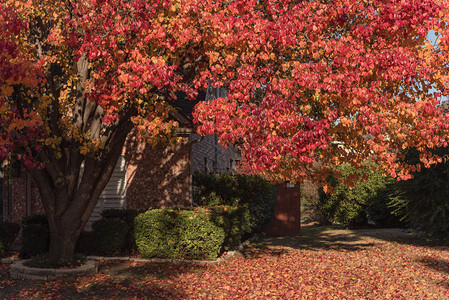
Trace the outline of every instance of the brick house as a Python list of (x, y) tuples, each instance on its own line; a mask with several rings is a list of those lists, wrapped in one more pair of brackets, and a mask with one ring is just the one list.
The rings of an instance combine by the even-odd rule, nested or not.
[[(142, 210), (161, 207), (186, 207), (192, 204), (192, 174), (197, 171), (222, 173), (235, 172), (236, 162), (240, 160), (240, 155), (231, 145), (226, 149), (219, 145), (217, 136), (212, 135), (203, 137), (195, 133), (191, 114), (194, 106), (200, 101), (208, 100), (220, 96), (225, 96), (226, 92), (222, 89), (209, 89), (205, 92), (200, 92), (196, 100), (188, 101), (183, 93), (177, 93), (177, 99), (173, 104), (178, 110), (172, 115), (181, 125), (177, 133), (181, 138), (181, 142), (173, 145), (163, 145), (149, 146), (138, 141), (131, 135), (128, 139), (112, 176), (108, 184), (99, 199), (96, 207), (86, 227), (89, 231), (92, 222), (100, 218), (101, 211), (108, 208), (124, 208)], [(43, 209), (37, 188), (27, 171), (23, 168), (16, 166), (15, 171), (10, 174), (0, 172), (0, 221), (20, 222), (21, 218), (28, 215), (43, 213)]]

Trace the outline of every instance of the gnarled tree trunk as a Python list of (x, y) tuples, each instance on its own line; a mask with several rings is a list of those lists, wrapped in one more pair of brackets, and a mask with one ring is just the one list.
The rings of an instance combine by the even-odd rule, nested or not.
[(110, 179), (123, 147), (126, 137), (132, 128), (133, 124), (129, 120), (118, 126), (111, 136), (107, 145), (101, 152), (89, 153), (85, 155), (80, 154), (79, 144), (64, 148), (65, 154), (59, 159), (53, 156), (51, 149), (44, 149), (40, 157), (45, 159), (45, 168), (41, 170), (37, 169), (32, 170), (33, 178), (37, 184), (48, 221), (50, 232), (50, 245), (49, 254), (51, 259), (55, 261), (68, 261), (72, 259), (75, 252), (76, 243), (96, 205), (98, 198)]

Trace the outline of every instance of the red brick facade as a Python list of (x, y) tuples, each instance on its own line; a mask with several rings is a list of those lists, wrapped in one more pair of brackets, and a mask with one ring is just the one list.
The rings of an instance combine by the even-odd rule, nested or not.
[[(187, 207), (191, 205), (192, 195), (191, 175), (195, 172), (215, 172), (219, 173), (234, 172), (236, 161), (240, 159), (232, 147), (225, 149), (219, 145), (216, 136), (207, 136), (203, 138), (197, 134), (186, 134), (179, 143), (172, 145), (163, 145), (149, 146), (143, 143), (139, 143), (135, 138), (130, 137), (122, 152), (126, 163), (126, 208), (131, 209), (144, 210), (163, 207)], [(27, 196), (27, 184), (26, 172), (22, 169), (21, 176), (17, 178), (4, 178), (2, 192), (3, 220), (18, 222), (26, 215), (44, 213), (37, 188), (30, 178), (28, 185), (31, 189)], [(27, 209), (27, 197), (31, 200)]]
[(126, 196), (127, 208), (140, 210), (144, 209), (164, 207), (186, 207), (191, 205), (192, 197), (191, 175), (196, 172), (208, 172), (225, 173), (235, 171), (236, 161), (240, 158), (232, 146), (226, 149), (219, 145), (216, 136), (211, 135), (203, 138), (197, 134), (191, 134), (187, 137), (183, 137), (180, 143), (168, 146), (160, 145), (153, 147), (142, 144), (134, 145), (132, 141), (128, 143), (129, 154), (125, 149), (124, 153), (127, 164), (127, 189)]
[(132, 146), (132, 142), (128, 144), (129, 151), (125, 150), (124, 154), (127, 165), (126, 176), (127, 185), (126, 198), (127, 208), (131, 209), (144, 210), (152, 208), (167, 207), (182, 207), (189, 206), (191, 202), (190, 165), (189, 155), (190, 149), (190, 145), (187, 137), (184, 137), (180, 143), (167, 146), (163, 145), (149, 146), (141, 143), (136, 146)]
[[(19, 177), (14, 177), (6, 175), (7, 174), (2, 175), (2, 193), (1, 197), (2, 213), (2, 220), (19, 223), (24, 216), (43, 213), (43, 208), (37, 187), (33, 182), (31, 178), (23, 168), (22, 169)], [(27, 195), (27, 183), (30, 190)]]

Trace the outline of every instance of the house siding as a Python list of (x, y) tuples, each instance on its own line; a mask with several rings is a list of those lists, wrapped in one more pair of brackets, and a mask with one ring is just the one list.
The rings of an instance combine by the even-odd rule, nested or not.
[(230, 173), (235, 173), (236, 160), (237, 161), (241, 160), (239, 156), (232, 145), (227, 148), (222, 147), (218, 142), (218, 139), (216, 135), (207, 135), (201, 140), (201, 136), (198, 134), (191, 134), (190, 139), (191, 142), (196, 141), (200, 141), (192, 144), (192, 169), (193, 173), (198, 172)]

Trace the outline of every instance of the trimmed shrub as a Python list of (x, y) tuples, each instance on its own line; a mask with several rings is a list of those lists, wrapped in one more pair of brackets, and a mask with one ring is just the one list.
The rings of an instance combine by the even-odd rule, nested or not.
[(117, 255), (123, 252), (126, 242), (126, 236), (128, 229), (126, 223), (120, 220), (112, 219), (101, 219), (94, 222), (92, 226), (94, 237), (94, 244), (95, 250), (98, 254), (107, 255)]
[(239, 246), (242, 239), (244, 235), (251, 231), (254, 226), (254, 219), (251, 215), (247, 204), (240, 207), (234, 206), (225, 206), (223, 205), (210, 208), (211, 213), (210, 216), (213, 223), (223, 229), (225, 234), (224, 240), (222, 246), (221, 251), (227, 251), (235, 249)]
[(27, 216), (23, 218), (21, 222), (23, 226), (24, 226), (32, 224), (37, 224), (48, 225), (48, 220), (45, 214), (37, 214), (35, 215)]
[(126, 223), (127, 227), (127, 232), (125, 238), (125, 242), (124, 251), (131, 251), (136, 249), (136, 245), (134, 237), (134, 219), (138, 214), (137, 210), (127, 209), (106, 209), (101, 212), (102, 219), (111, 219), (120, 220)]
[(196, 173), (193, 177), (194, 192), (193, 196), (193, 200), (196, 205), (210, 207), (221, 205), (238, 207), (240, 216), (245, 217), (245, 221), (239, 224), (242, 228), (243, 237), (247, 237), (262, 225), (268, 222), (272, 217), (276, 201), (276, 187), (260, 177), (256, 176), (225, 174)]
[(8, 222), (4, 222), (0, 223), (0, 241), (3, 245), (5, 249), (5, 251), (9, 249), (9, 248), (12, 243), (16, 238), (20, 230), (20, 225), (16, 223)]
[(101, 217), (105, 219), (116, 219), (121, 220), (128, 224), (132, 224), (133, 223), (135, 218), (138, 214), (137, 210), (127, 209), (106, 209), (101, 212)]
[(50, 234), (47, 219), (45, 215), (33, 215), (22, 219), (22, 235), (23, 241), (22, 248), (20, 252), (20, 257), (25, 258), (31, 257), (37, 255), (47, 252), (49, 248)]
[(0, 242), (0, 257), (3, 257), (5, 253), (5, 248), (1, 241)]
[(138, 250), (143, 257), (149, 258), (154, 257), (164, 258), (211, 259), (216, 258), (219, 254), (224, 241), (225, 235), (223, 228), (216, 225), (210, 218), (211, 210), (202, 208), (197, 208), (190, 210), (162, 209), (154, 209), (138, 215), (135, 219), (135, 237)]

